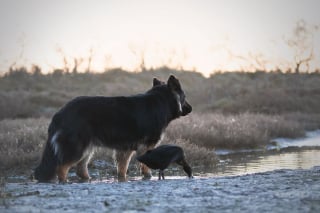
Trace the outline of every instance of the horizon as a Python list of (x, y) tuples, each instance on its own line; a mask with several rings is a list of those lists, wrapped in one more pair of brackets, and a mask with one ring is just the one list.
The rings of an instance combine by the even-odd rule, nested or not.
[[(313, 36), (311, 43), (313, 50), (312, 59), (309, 64), (309, 70), (320, 69), (320, 37), (319, 33), (320, 17), (317, 13), (317, 9), (320, 4), (315, 0), (284, 0), (280, 2), (273, 0), (255, 1), (251, 0), (231, 1), (211, 1), (207, 0), (199, 1), (152, 1), (140, 0), (132, 2), (111, 0), (107, 1), (62, 1), (46, 2), (38, 0), (24, 1), (1, 1), (0, 14), (0, 23), (2, 34), (0, 41), (0, 72), (7, 72), (10, 66), (24, 66), (28, 68), (35, 64), (41, 67), (43, 71), (47, 72), (67, 66), (72, 69), (76, 58), (79, 71), (83, 71), (89, 68), (97, 72), (118, 67), (130, 71), (138, 71), (143, 65), (147, 70), (165, 66), (175, 69), (194, 70), (207, 76), (216, 71), (253, 71), (257, 69), (270, 70), (294, 68), (294, 49), (284, 42), (293, 36), (293, 32), (297, 23), (303, 20)], [(307, 68), (303, 65), (302, 70)]]

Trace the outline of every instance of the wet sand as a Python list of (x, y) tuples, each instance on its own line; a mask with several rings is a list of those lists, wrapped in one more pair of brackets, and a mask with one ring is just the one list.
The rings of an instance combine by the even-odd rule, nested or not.
[(112, 180), (95, 181), (90, 183), (40, 184), (34, 182), (16, 183), (6, 183), (2, 189), (0, 201), (0, 212), (124, 212), (292, 212), (320, 212), (320, 166), (305, 170), (279, 170), (245, 175), (222, 177), (197, 177), (190, 179), (172, 176), (165, 180), (159, 181), (155, 178), (148, 181), (143, 181), (139, 178), (120, 183)]

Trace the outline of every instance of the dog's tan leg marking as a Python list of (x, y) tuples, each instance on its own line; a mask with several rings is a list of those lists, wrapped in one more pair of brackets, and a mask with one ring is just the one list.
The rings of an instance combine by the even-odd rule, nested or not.
[(115, 160), (117, 165), (117, 169), (118, 181), (126, 181), (126, 175), (129, 163), (133, 153), (133, 151), (129, 150), (127, 151), (115, 151)]
[(74, 163), (65, 163), (67, 164), (60, 165), (57, 167), (57, 171), (58, 179), (60, 183), (66, 183), (67, 181), (67, 176), (69, 171), (71, 167)]
[(79, 177), (83, 180), (86, 181), (90, 179), (90, 176), (88, 170), (88, 164), (92, 156), (92, 154), (90, 154), (88, 155), (80, 161), (77, 165), (76, 173), (78, 177)]

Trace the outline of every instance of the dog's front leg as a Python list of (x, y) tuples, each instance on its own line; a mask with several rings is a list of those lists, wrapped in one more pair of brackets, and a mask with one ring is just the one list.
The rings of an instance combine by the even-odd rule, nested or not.
[(133, 151), (131, 150), (114, 150), (114, 158), (116, 162), (117, 168), (118, 181), (122, 182), (125, 181), (126, 181), (126, 175), (128, 167), (131, 157), (133, 153)]

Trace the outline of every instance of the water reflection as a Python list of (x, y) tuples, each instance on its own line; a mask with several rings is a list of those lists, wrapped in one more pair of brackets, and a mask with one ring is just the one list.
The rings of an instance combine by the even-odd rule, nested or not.
[(277, 138), (273, 140), (277, 144), (277, 148), (283, 148), (295, 146), (296, 147), (313, 147), (320, 146), (320, 130), (315, 130), (317, 131), (311, 131), (306, 133), (306, 137), (305, 138), (293, 139), (281, 138)]
[(210, 174), (216, 176), (236, 175), (240, 175), (271, 171), (281, 169), (309, 169), (315, 166), (320, 166), (320, 150), (297, 150), (293, 152), (279, 152), (277, 153), (273, 152), (268, 154), (254, 153), (236, 153), (228, 155), (224, 155), (220, 156), (220, 162), (213, 173)]
[[(241, 175), (265, 172), (282, 169), (309, 169), (315, 166), (320, 166), (320, 130), (308, 132), (306, 138), (294, 139), (289, 139), (283, 138), (273, 139), (274, 143), (263, 149), (247, 150), (216, 150), (216, 153), (219, 157), (219, 163), (214, 167), (207, 168), (199, 167), (193, 167), (194, 176), (199, 177), (231, 176), (236, 175)], [(104, 162), (97, 161), (98, 169), (91, 169), (90, 173), (94, 181), (116, 182), (115, 173), (106, 174), (105, 166), (113, 167), (112, 165), (108, 165)], [(167, 179), (176, 179), (187, 178), (181, 167), (171, 167), (164, 171)], [(141, 176), (138, 171), (138, 169), (134, 169), (129, 176), (129, 181), (134, 181), (141, 180)], [(12, 177), (8, 177), (8, 181), (16, 182), (19, 181), (28, 180), (28, 177), (24, 176), (16, 176)], [(71, 171), (68, 178), (72, 181), (78, 181), (75, 171)], [(153, 171), (154, 179), (157, 180), (157, 171)]]
[(307, 132), (306, 137), (304, 138), (293, 139), (281, 138), (274, 139), (272, 143), (263, 149), (255, 150), (216, 150), (216, 154), (220, 157), (220, 162), (214, 170), (213, 172), (209, 172), (205, 175), (223, 176), (230, 175), (241, 175), (248, 174), (271, 171), (281, 169), (309, 169), (315, 166), (320, 166), (320, 130), (313, 131)]

